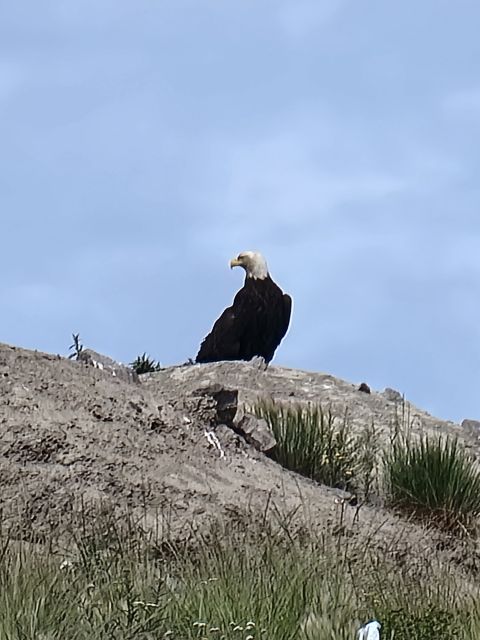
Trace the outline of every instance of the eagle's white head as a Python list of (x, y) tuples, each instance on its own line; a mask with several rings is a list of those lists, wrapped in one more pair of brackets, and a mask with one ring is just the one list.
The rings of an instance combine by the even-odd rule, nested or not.
[(235, 258), (230, 261), (230, 267), (240, 266), (244, 268), (247, 278), (264, 279), (269, 275), (266, 260), (259, 252), (246, 251), (241, 253)]

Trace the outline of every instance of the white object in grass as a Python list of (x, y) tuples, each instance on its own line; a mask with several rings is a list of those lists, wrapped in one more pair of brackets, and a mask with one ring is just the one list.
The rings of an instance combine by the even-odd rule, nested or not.
[(357, 640), (380, 640), (380, 631), (381, 625), (377, 620), (372, 620), (361, 627), (358, 631)]

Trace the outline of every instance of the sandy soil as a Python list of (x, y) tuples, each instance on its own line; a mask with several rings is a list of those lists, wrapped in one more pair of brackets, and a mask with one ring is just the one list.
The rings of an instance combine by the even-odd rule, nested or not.
[[(379, 545), (402, 535), (407, 549), (419, 554), (441, 544), (438, 535), (425, 535), (423, 528), (405, 522), (383, 509), (363, 506), (360, 510), (342, 502), (343, 493), (316, 484), (278, 466), (220, 421), (208, 389), (215, 384), (238, 391), (240, 404), (250, 404), (260, 397), (293, 402), (320, 402), (342, 415), (346, 410), (354, 430), (374, 420), (381, 434), (387, 434), (398, 416), (407, 414), (414, 431), (453, 433), (463, 438), (468, 446), (477, 452), (478, 438), (455, 424), (441, 421), (412, 406), (380, 393), (363, 394), (353, 385), (324, 374), (270, 367), (265, 373), (249, 363), (222, 363), (171, 368), (141, 377), (140, 381), (121, 379), (104, 370), (57, 356), (0, 345), (0, 474), (2, 525), (18, 536), (36, 534), (39, 540), (72, 521), (72, 515), (101, 507), (134, 514), (147, 528), (168, 522), (169, 534), (184, 538), (196, 529), (206, 529), (214, 520), (226, 522), (238, 518), (263, 518), (266, 511), (276, 521), (291, 517), (316, 530), (343, 519), (356, 535), (374, 535)], [(477, 560), (472, 556), (469, 564), (476, 569)]]

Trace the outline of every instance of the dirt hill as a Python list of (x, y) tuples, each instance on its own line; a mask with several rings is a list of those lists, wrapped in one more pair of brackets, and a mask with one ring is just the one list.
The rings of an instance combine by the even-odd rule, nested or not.
[(212, 521), (262, 517), (291, 518), (318, 529), (342, 519), (355, 526), (355, 535), (375, 535), (379, 545), (405, 531), (407, 545), (418, 554), (439, 543), (435, 535), (426, 536), (422, 528), (405, 522), (381, 507), (350, 505), (341, 491), (318, 485), (279, 466), (233, 430), (244, 410), (260, 398), (292, 403), (318, 402), (340, 416), (348, 415), (350, 429), (360, 429), (374, 421), (381, 439), (387, 436), (396, 422), (408, 420), (413, 432), (438, 432), (459, 435), (472, 450), (479, 450), (476, 435), (453, 423), (441, 421), (402, 400), (395, 392), (363, 393), (354, 385), (325, 374), (273, 367), (264, 372), (250, 363), (222, 363), (174, 367), (140, 377), (139, 381), (84, 363), (0, 344), (0, 484), (2, 495), (3, 524), (18, 536), (33, 532), (40, 538), (71, 520), (76, 511), (99, 507), (137, 514), (147, 528), (168, 521), (169, 531), (180, 538), (195, 529), (208, 527)]

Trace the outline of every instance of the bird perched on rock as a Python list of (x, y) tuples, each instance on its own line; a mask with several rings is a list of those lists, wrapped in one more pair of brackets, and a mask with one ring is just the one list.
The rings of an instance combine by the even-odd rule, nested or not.
[(210, 332), (203, 341), (195, 361), (201, 363), (229, 360), (250, 360), (256, 357), (262, 358), (268, 366), (277, 348), (287, 331), (291, 317), (292, 299), (288, 294), (284, 294), (270, 276), (264, 256), (257, 252), (247, 251), (241, 253), (229, 263), (231, 268), (238, 266), (242, 267), (246, 273), (244, 285), (236, 294), (232, 305), (223, 311)]

